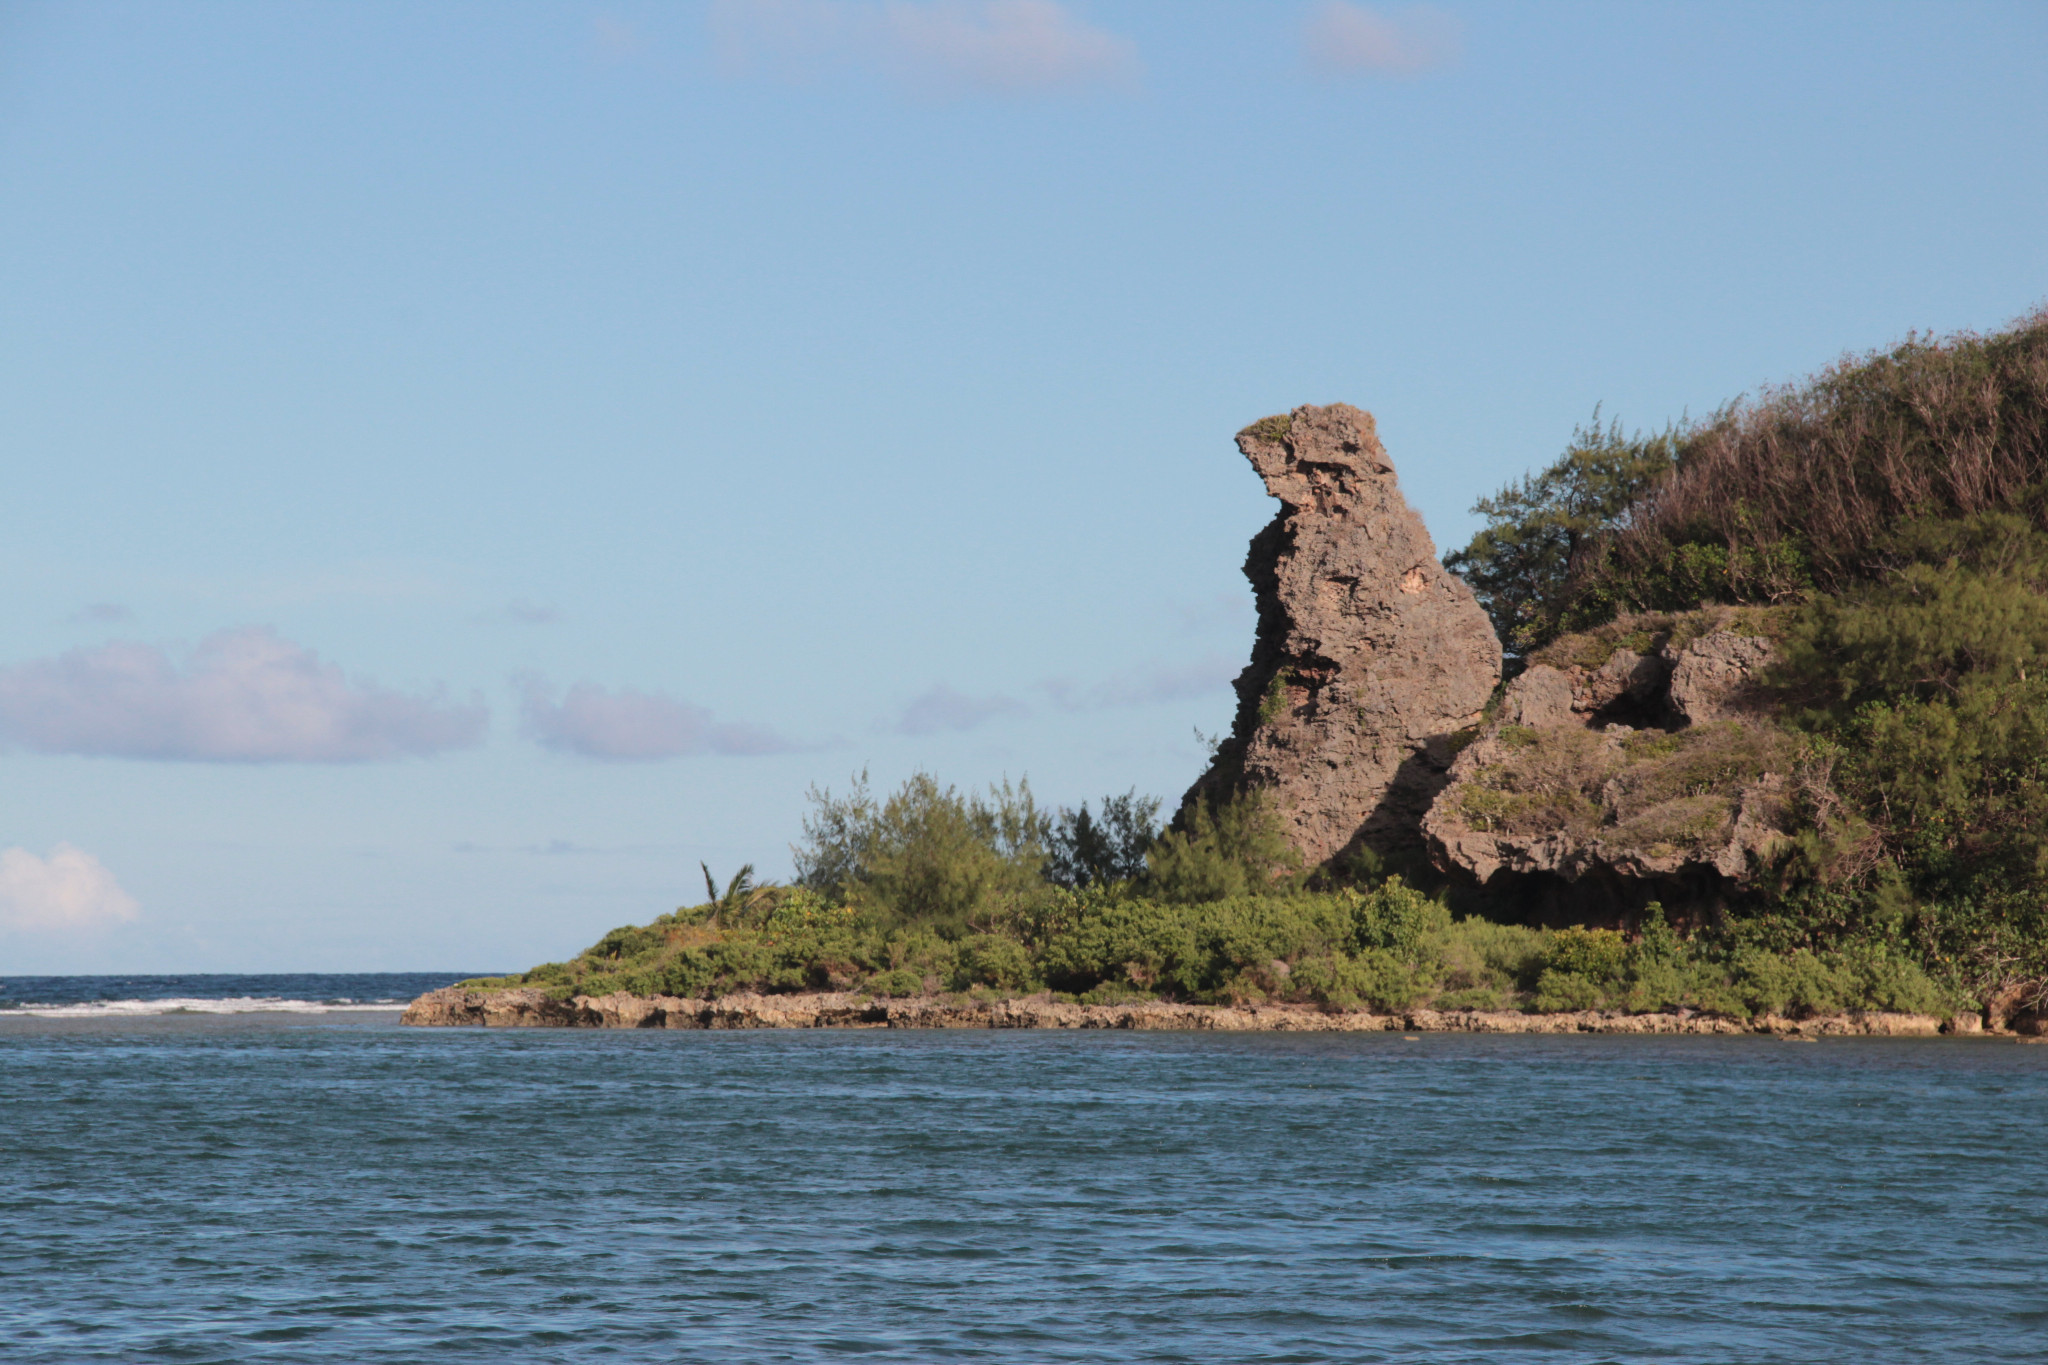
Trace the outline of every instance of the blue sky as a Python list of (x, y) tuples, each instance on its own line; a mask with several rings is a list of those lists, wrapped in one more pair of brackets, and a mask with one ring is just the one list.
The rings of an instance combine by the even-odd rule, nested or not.
[(1173, 798), (1197, 772), (1251, 641), (1244, 544), (1274, 510), (1229, 440), (1249, 420), (1305, 402), (1349, 401), (1374, 411), (1409, 497), (1446, 550), (1470, 536), (1472, 499), (1552, 457), (1593, 408), (1651, 427), (1919, 330), (1994, 329), (2048, 298), (2048, 7), (2005, 5), (1119, 3), (1101, 0), (722, 0), (708, 4), (16, 4), (0, 7), (0, 585), (0, 972), (519, 968), (694, 898), (699, 863), (785, 875), (809, 788), (866, 767), (886, 786), (921, 767), (962, 785), (1024, 775), (1053, 804), (1133, 787)]

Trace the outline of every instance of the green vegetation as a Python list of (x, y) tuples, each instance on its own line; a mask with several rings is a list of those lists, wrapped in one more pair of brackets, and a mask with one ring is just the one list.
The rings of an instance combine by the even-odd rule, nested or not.
[(1673, 470), (1682, 430), (1674, 427), (1654, 436), (1624, 436), (1618, 421), (1602, 429), (1597, 406), (1591, 421), (1577, 431), (1558, 462), (1477, 502), (1473, 510), (1489, 522), (1464, 549), (1445, 556), (1444, 566), (1465, 578), (1492, 619), (1504, 647), (1516, 656), (1538, 648), (1557, 634), (1577, 591), (1572, 573), (1588, 549), (1624, 526), (1638, 498)]
[(1287, 670), (1283, 669), (1275, 672), (1261, 698), (1257, 714), (1260, 724), (1270, 724), (1286, 714), (1289, 709), (1288, 687), (1291, 681)]
[(1678, 938), (1654, 911), (1634, 942), (1611, 930), (1543, 930), (1454, 917), (1444, 903), (1391, 876), (1313, 888), (1300, 872), (1270, 811), (1257, 799), (1195, 809), (1186, 827), (1151, 839), (1142, 870), (1130, 878), (1104, 874), (1114, 863), (1096, 862), (1083, 882), (1043, 848), (1088, 846), (1077, 829), (1145, 830), (1153, 804), (1129, 794), (1104, 802), (1109, 818), (1084, 823), (1081, 811), (1041, 812), (1022, 783), (966, 795), (920, 774), (878, 802), (859, 778), (845, 797), (815, 790), (798, 886), (753, 887), (744, 873), (699, 905), (612, 932), (574, 959), (475, 986), (537, 986), (560, 998), (618, 991), (703, 998), (740, 991), (854, 990), (878, 997), (960, 992), (982, 998), (1044, 993), (1093, 1004), (1157, 998), (1206, 1003), (1287, 1003), (1334, 1009), (1702, 1009), (1737, 1015), (1855, 1007), (1941, 1009), (1953, 1003), (1920, 969), (1896, 954), (1780, 950), (1748, 938)]
[[(2002, 992), (2048, 1001), (2048, 312), (1995, 336), (1911, 340), (1650, 440), (1584, 430), (1558, 463), (1476, 506), (1492, 522), (1455, 561), (1531, 661), (1595, 669), (1618, 647), (1645, 653), (1715, 628), (1765, 636), (1779, 644), (1780, 661), (1768, 678), (1771, 719), (1755, 728), (1775, 770), (1793, 772), (1798, 821), (1763, 890), (1727, 908), (1726, 939), (1774, 959), (1788, 999), (1903, 990), (1870, 963), (1912, 963), (1953, 998), (1980, 1002)], [(1595, 763), (1555, 740), (1554, 771), (1509, 765), (1472, 798), (1493, 821), (1571, 817), (1561, 805), (1592, 802)], [(1685, 790), (1726, 791), (1723, 786), (1680, 779)], [(1730, 751), (1726, 773), (1755, 765)]]

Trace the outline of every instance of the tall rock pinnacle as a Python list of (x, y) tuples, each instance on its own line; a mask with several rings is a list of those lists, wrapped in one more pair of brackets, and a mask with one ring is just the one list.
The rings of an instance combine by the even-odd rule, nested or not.
[(1304, 406), (1245, 428), (1235, 440), (1282, 509), (1252, 541), (1244, 570), (1255, 591), (1259, 623), (1251, 661), (1234, 683), (1239, 699), (1233, 731), (1188, 799), (1262, 788), (1275, 801), (1290, 837), (1309, 865), (1331, 863), (1362, 847), (1395, 854), (1421, 850), (1420, 824), (1453, 759), (1452, 733), (1475, 723), (1500, 677), (1501, 645), (1469, 587), (1443, 569), (1421, 520), (1406, 504), (1370, 414), (1348, 405)]

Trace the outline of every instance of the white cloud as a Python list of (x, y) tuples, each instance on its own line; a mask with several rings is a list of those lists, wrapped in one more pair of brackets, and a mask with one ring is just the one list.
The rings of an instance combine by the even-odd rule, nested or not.
[(765, 727), (719, 721), (706, 709), (662, 695), (623, 688), (613, 692), (589, 681), (575, 683), (558, 702), (551, 688), (536, 678), (521, 679), (523, 727), (528, 736), (549, 748), (605, 760), (643, 761), (702, 754), (755, 755), (790, 752), (795, 746)]
[(0, 929), (19, 931), (53, 931), (94, 929), (135, 919), (139, 905), (96, 858), (68, 844), (57, 844), (46, 859), (18, 847), (0, 851)]
[(1306, 55), (1312, 66), (1332, 74), (1369, 73), (1407, 75), (1450, 64), (1458, 58), (1461, 45), (1461, 30), (1455, 18), (1422, 4), (1395, 11), (1381, 10), (1342, 0), (1326, 0), (1311, 16), (1304, 34)]
[(114, 642), (0, 670), (0, 741), (39, 752), (152, 759), (240, 762), (351, 762), (397, 758), (474, 745), (484, 737), (489, 715), (480, 702), (452, 704), (439, 695), (415, 696), (347, 679), (339, 667), (263, 627), (218, 632), (201, 642), (182, 666), (159, 648), (137, 643)]
[(81, 609), (70, 618), (73, 624), (103, 624), (128, 622), (134, 618), (134, 614), (128, 607), (116, 603), (101, 602), (90, 604)]
[(1085, 687), (1068, 679), (1054, 678), (1037, 684), (1062, 710), (1077, 710), (1157, 704), (1211, 693), (1223, 689), (1240, 670), (1242, 665), (1217, 654), (1189, 662), (1177, 663), (1155, 663), (1134, 669)]
[(926, 735), (944, 731), (968, 731), (998, 716), (1023, 713), (1027, 709), (1018, 701), (1005, 696), (972, 697), (940, 684), (910, 701), (893, 727), (898, 733), (909, 735)]
[(1135, 48), (1128, 40), (1084, 22), (1055, 0), (714, 0), (710, 13), (714, 38), (726, 67), (741, 72), (763, 70), (787, 79), (806, 79), (839, 67), (868, 70), (926, 89), (1024, 94), (1126, 82), (1139, 70)]

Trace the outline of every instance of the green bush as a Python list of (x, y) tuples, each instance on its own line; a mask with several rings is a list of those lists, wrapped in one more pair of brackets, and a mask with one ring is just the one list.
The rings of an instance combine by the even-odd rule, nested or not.
[[(1660, 1010), (1687, 1008), (1737, 1015), (1876, 1009), (1942, 1013), (1982, 996), (1970, 987), (1988, 968), (1985, 955), (2039, 945), (2045, 910), (2017, 893), (1930, 903), (1916, 900), (1903, 873), (1859, 890), (1803, 885), (1696, 938), (1682, 938), (1653, 904), (1633, 937), (1608, 928), (1541, 930), (1468, 917), (1454, 922), (1444, 904), (1392, 876), (1373, 887), (1307, 892), (1298, 878), (1263, 875), (1259, 807), (1244, 803), (1167, 841), (1158, 861), (1235, 865), (1237, 894), (1195, 901), (1156, 894), (1154, 879), (1095, 879), (1077, 888), (1030, 882), (1031, 894), (1005, 894), (982, 927), (963, 926), (956, 911), (912, 919), (856, 877), (843, 900), (806, 885), (753, 887), (740, 878), (702, 904), (608, 933), (577, 958), (473, 986), (535, 986), (558, 998), (621, 992), (701, 998), (739, 991), (863, 990), (878, 996), (913, 996), (941, 986), (985, 996), (1053, 989), (1092, 1002), (1163, 998), (1202, 1002), (1283, 1002), (1346, 1009)], [(927, 780), (911, 787), (907, 803), (953, 809), (921, 824), (915, 810), (868, 823), (869, 830), (942, 828), (974, 803)], [(997, 831), (980, 849), (1015, 848)], [(1657, 751), (1668, 759), (1686, 750), (1676, 741)]]
[(1372, 891), (1343, 893), (1351, 905), (1351, 945), (1354, 952), (1385, 951), (1400, 961), (1416, 964), (1440, 961), (1452, 917), (1442, 902), (1407, 886), (1401, 878), (1393, 876)]
[(910, 970), (899, 968), (877, 974), (864, 983), (863, 989), (866, 993), (880, 997), (914, 997), (924, 993), (924, 982), (922, 977)]
[[(472, 986), (538, 986), (558, 998), (620, 991), (701, 998), (743, 990), (770, 992), (857, 988), (878, 996), (917, 996), (933, 985), (997, 996), (1051, 987), (1093, 1004), (1162, 997), (1200, 1002), (1284, 1002), (1387, 1012), (1410, 1008), (1652, 1011), (1686, 1008), (1739, 1016), (1877, 1009), (1941, 1014), (1963, 1006), (1968, 998), (1925, 971), (1914, 958), (1915, 922), (1896, 905), (1861, 905), (1834, 894), (1805, 896), (1799, 913), (1733, 923), (1715, 935), (1682, 939), (1653, 904), (1634, 939), (1608, 929), (1540, 930), (1470, 918), (1453, 923), (1443, 905), (1395, 879), (1369, 891), (1297, 892), (1190, 905), (1144, 898), (1125, 886), (1056, 892), (1050, 902), (1008, 929), (953, 938), (830, 903), (803, 889), (782, 888), (758, 928), (711, 926), (698, 906), (628, 934), (611, 934), (576, 959)], [(641, 948), (638, 956), (619, 956), (622, 944)]]
[[(1456, 922), (1445, 934), (1443, 946), (1443, 983), (1453, 992), (1479, 991), (1501, 999), (1532, 988), (1544, 965), (1546, 937), (1542, 930), (1471, 917)], [(1445, 1008), (1476, 1008), (1480, 1006), (1449, 1005)]]
[(1836, 1011), (1844, 1006), (1846, 993), (1837, 972), (1812, 952), (1802, 949), (1784, 957), (1750, 950), (1739, 952), (1732, 963), (1734, 989), (1751, 1013), (1802, 1016)]
[(1495, 987), (1469, 987), (1445, 992), (1437, 996), (1430, 1002), (1433, 1008), (1444, 1011), (1483, 1011), (1487, 1012), (1506, 1011), (1514, 1002), (1509, 993)]
[(1289, 976), (1291, 994), (1331, 1008), (1400, 1011), (1416, 1003), (1426, 991), (1417, 969), (1388, 952), (1368, 949), (1356, 955), (1324, 954), (1296, 963)]
[[(1729, 898), (1717, 978), (1700, 951), (1655, 970), (1633, 966), (1619, 1000), (1692, 999), (1723, 1008), (1821, 1009), (1848, 1000), (1970, 1001), (2048, 979), (2048, 310), (1995, 335), (1909, 340), (1647, 441), (1596, 426), (1577, 432), (1563, 460), (1478, 505), (1489, 525), (1448, 563), (1466, 574), (1512, 647), (1559, 666), (1597, 667), (1614, 648), (1679, 648), (1676, 623), (1688, 620), (1767, 632), (1780, 643), (1775, 720), (1629, 778), (1574, 759), (1531, 742), (1464, 794), (1465, 814), (1481, 829), (1602, 828), (1610, 846), (1648, 848), (1722, 836), (1740, 780), (1761, 767), (1788, 776), (1790, 835), (1776, 855), (1775, 880)], [(1876, 975), (1842, 966), (1844, 952), (1888, 965)], [(1552, 998), (1584, 998), (1578, 984), (1553, 982)], [(1795, 749), (1773, 729), (1802, 731)], [(1726, 771), (1695, 771), (1709, 757)]]
[(1037, 973), (1027, 948), (1017, 940), (1004, 936), (984, 934), (969, 937), (958, 944), (957, 962), (952, 977), (955, 990), (964, 990), (979, 985), (1002, 991), (1019, 991), (1033, 988), (1037, 983)]
[(1607, 993), (1603, 986), (1581, 973), (1546, 968), (1538, 979), (1534, 1002), (1537, 1011), (1546, 1013), (1594, 1010), (1606, 1003)]
[(1209, 903), (1286, 888), (1300, 871), (1301, 861), (1269, 799), (1255, 791), (1227, 800), (1196, 799), (1183, 811), (1181, 827), (1168, 830), (1150, 849), (1145, 889), (1151, 894), (1179, 904)]
[(1556, 931), (1545, 950), (1545, 970), (1578, 975), (1597, 982), (1610, 982), (1619, 978), (1626, 962), (1628, 945), (1623, 936), (1616, 930), (1569, 927)]
[[(1327, 1002), (1346, 993), (1380, 1003), (1411, 998), (1414, 973), (1435, 971), (1449, 917), (1442, 906), (1392, 879), (1374, 891), (1239, 897), (1197, 905), (1150, 900), (1127, 894), (1075, 896), (1058, 919), (1041, 925), (1038, 964), (1045, 980), (1056, 989), (1080, 993), (1108, 981), (1185, 999), (1299, 998)], [(1329, 964), (1338, 959), (1367, 963), (1367, 976), (1338, 974)], [(1386, 974), (1388, 963), (1399, 972), (1400, 984)], [(1307, 960), (1323, 963), (1302, 974)]]
[(914, 774), (898, 791), (877, 802), (862, 772), (844, 797), (813, 787), (813, 810), (803, 823), (805, 843), (794, 850), (800, 885), (822, 896), (866, 910), (882, 922), (926, 925), (952, 937), (988, 924), (1041, 893), (1051, 819), (1037, 807), (1027, 782), (991, 786), (986, 796), (964, 794), (924, 773)]

